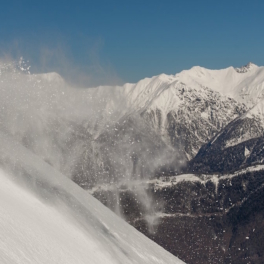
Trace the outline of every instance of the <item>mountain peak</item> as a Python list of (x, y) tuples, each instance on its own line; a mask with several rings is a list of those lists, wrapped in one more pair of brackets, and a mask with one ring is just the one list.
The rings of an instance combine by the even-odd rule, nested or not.
[(257, 67), (258, 67), (258, 66), (251, 62), (249, 62), (249, 63), (239, 68), (234, 69), (239, 73), (244, 73), (248, 72)]

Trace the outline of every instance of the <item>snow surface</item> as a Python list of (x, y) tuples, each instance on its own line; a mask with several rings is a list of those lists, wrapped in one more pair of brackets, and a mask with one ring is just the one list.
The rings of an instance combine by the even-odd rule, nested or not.
[(0, 142), (1, 146), (0, 153), (0, 233), (0, 263), (6, 264), (19, 263), (25, 264), (52, 263), (72, 263), (121, 263), (156, 263), (165, 264), (182, 262), (149, 239), (121, 219), (82, 189), (14, 140), (5, 133), (0, 132)]

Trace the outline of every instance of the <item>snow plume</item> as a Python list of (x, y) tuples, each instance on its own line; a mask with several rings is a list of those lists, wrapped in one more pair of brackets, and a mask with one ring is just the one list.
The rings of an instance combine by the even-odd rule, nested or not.
[(66, 108), (70, 104), (69, 100), (73, 99), (70, 95), (72, 93), (58, 74), (53, 73), (38, 75), (31, 75), (29, 71), (25, 70), (29, 68), (25, 64), (22, 58), (18, 63), (10, 62), (12, 63), (2, 62), (1, 65), (0, 87), (1, 97), (0, 101), (1, 105), (0, 121), (7, 131), (14, 136), (27, 147), (51, 163), (56, 167), (60, 169), (61, 165), (61, 155), (58, 155), (58, 149), (54, 148), (54, 144), (60, 145), (57, 137), (62, 131), (65, 137), (66, 132), (56, 125), (57, 121), (60, 117), (63, 121), (66, 115), (70, 118), (77, 117), (76, 109), (72, 108), (71, 110)]
[[(85, 126), (86, 122), (93, 126), (99, 118), (103, 119), (106, 98), (111, 95), (107, 90), (101, 98), (94, 98), (94, 89), (78, 89), (70, 86), (65, 82), (61, 76), (56, 73), (36, 74), (30, 74), (30, 67), (22, 57), (18, 62), (10, 61), (4, 61), (0, 62), (0, 103), (1, 107), (0, 118), (1, 125), (27, 147), (64, 173), (70, 175), (72, 167), (77, 161), (79, 155), (84, 151), (86, 139), (90, 139), (91, 135), (86, 131)], [(107, 117), (110, 123), (113, 115)]]
[(154, 200), (151, 194), (147, 191), (146, 186), (145, 186), (141, 184), (136, 187), (134, 185), (134, 191), (138, 200), (143, 206), (143, 218), (146, 222), (147, 223), (148, 231), (153, 234), (155, 233), (158, 226), (161, 218), (159, 217), (162, 212), (163, 214), (163, 210), (164, 208), (162, 206), (163, 202), (164, 201), (160, 200), (158, 202)]
[[(127, 218), (125, 212), (123, 212), (125, 204), (121, 201), (123, 192), (122, 186), (126, 186), (127, 190), (127, 198), (130, 202), (139, 206), (148, 225), (150, 231), (154, 231), (155, 227), (158, 223), (158, 218), (155, 216), (162, 211), (162, 207), (157, 207), (151, 195), (144, 186), (137, 183), (163, 174), (161, 173), (173, 173), (183, 165), (179, 163), (182, 160), (177, 151), (165, 144), (151, 128), (147, 126), (143, 119), (139, 115), (134, 114), (105, 129), (96, 140), (94, 144), (97, 147), (92, 150), (95, 152), (86, 152), (83, 158), (82, 164), (84, 164), (82, 168), (87, 174), (80, 171), (74, 175), (74, 181), (81, 185), (88, 188), (95, 187), (94, 191), (102, 185), (106, 186), (106, 192), (103, 191), (104, 201), (109, 207), (122, 217)], [(93, 157), (98, 157), (102, 164), (92, 171), (89, 162)], [(84, 185), (88, 183), (92, 184), (89, 187)], [(95, 174), (96, 176), (95, 180), (91, 181)]]
[[(164, 143), (159, 135), (151, 128), (145, 122), (141, 117), (137, 107), (131, 112), (133, 101), (129, 103), (128, 96), (129, 92), (133, 91), (133, 85), (128, 84), (122, 87), (114, 86), (82, 89), (69, 85), (58, 73), (32, 74), (27, 61), (21, 58), (16, 62), (8, 60), (0, 62), (0, 104), (1, 108), (0, 115), (0, 122), (1, 128), (23, 145), (52, 166), (75, 181), (84, 188), (90, 188), (96, 185), (105, 183), (112, 184), (118, 184), (123, 182), (128, 185), (135, 180), (144, 178), (148, 179), (166, 172), (174, 171), (182, 164), (174, 162), (181, 159), (177, 151)], [(154, 208), (152, 199), (142, 186), (135, 188), (131, 187), (146, 210), (151, 229), (153, 225)]]
[[(123, 82), (116, 72), (114, 67), (109, 60), (107, 60), (101, 56), (104, 48), (104, 42), (100, 37), (96, 38), (90, 38), (83, 36), (79, 36), (80, 40), (75, 42), (82, 47), (83, 53), (79, 55), (75, 53), (78, 47), (72, 48), (67, 39), (66, 39), (58, 33), (53, 32), (48, 34), (48, 36), (44, 34), (37, 42), (30, 42), (23, 38), (18, 38), (9, 41), (5, 40), (0, 42), (0, 58), (10, 61), (19, 61), (21, 54), (30, 61), (31, 66), (31, 72), (35, 74), (47, 72), (56, 72), (72, 86), (85, 87), (95, 87), (101, 85), (114, 85), (123, 84)], [(52, 38), (52, 43), (47, 40)]]
[[(134, 116), (127, 119), (115, 126), (109, 128), (96, 139), (100, 149), (104, 149), (105, 151), (100, 152), (100, 160), (103, 160), (102, 167), (96, 169), (97, 177), (97, 183), (89, 182), (94, 185), (87, 188), (93, 187), (92, 191), (97, 197), (118, 214), (125, 219), (129, 219), (126, 214), (130, 212), (124, 212), (126, 207), (131, 203), (131, 208), (135, 206), (142, 214), (148, 225), (150, 231), (154, 232), (155, 228), (158, 224), (158, 219), (157, 215), (162, 212), (162, 207), (156, 205), (156, 202), (148, 191), (148, 186), (142, 184), (146, 179), (150, 179), (162, 174), (173, 173), (181, 167), (179, 154), (173, 149), (164, 144), (160, 138), (149, 128), (145, 127), (144, 123), (139, 116)], [(77, 183), (88, 182), (86, 179), (74, 178)], [(84, 165), (84, 170), (89, 171), (88, 165)], [(88, 152), (85, 157), (91, 159)], [(81, 163), (88, 164), (88, 160)], [(87, 177), (92, 179), (92, 174)], [(86, 175), (82, 173), (80, 177)]]

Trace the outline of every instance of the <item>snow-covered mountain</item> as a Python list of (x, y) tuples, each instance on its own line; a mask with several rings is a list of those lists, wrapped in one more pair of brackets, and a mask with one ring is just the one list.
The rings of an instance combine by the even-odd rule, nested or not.
[(232, 98), (246, 105), (250, 108), (252, 107), (262, 99), (264, 95), (264, 67), (259, 67), (252, 63), (250, 63), (238, 69), (233, 67), (229, 67), (225, 69), (217, 70), (211, 70), (198, 66), (194, 67), (189, 70), (183, 71), (174, 77), (178, 79), (189, 86), (194, 87), (208, 87), (222, 94)]
[(183, 161), (185, 158), (190, 159), (195, 156), (200, 147), (231, 121), (247, 110), (246, 106), (230, 98), (224, 96), (210, 88), (202, 85), (192, 85), (191, 78), (184, 82), (182, 82), (185, 73), (183, 72), (178, 75), (172, 76), (163, 74), (152, 78), (147, 78), (142, 80), (136, 84), (127, 84), (122, 87), (101, 87), (93, 89), (93, 98), (102, 98), (103, 90), (111, 91), (111, 98), (109, 95), (109, 100), (103, 99), (106, 103), (105, 110), (102, 117), (96, 121), (95, 130), (91, 127), (91, 123), (87, 125), (91, 134), (94, 134), (96, 129), (100, 128), (102, 133), (105, 122), (104, 120), (108, 120), (106, 114), (111, 108), (110, 113), (119, 113), (111, 115), (116, 117), (111, 120), (113, 125), (117, 122), (121, 123), (131, 118), (135, 119), (142, 118), (145, 122), (163, 141), (166, 145), (174, 148), (182, 156)]
[(150, 178), (157, 173), (175, 171), (175, 167), (181, 168), (187, 160), (195, 156), (201, 146), (233, 119), (246, 111), (245, 106), (216, 92), (209, 88), (197, 86), (193, 87), (181, 82), (177, 76), (161, 75), (144, 79), (135, 84), (127, 84), (121, 86), (84, 89), (69, 87), (58, 74), (54, 73), (36, 75), (25, 73), (24, 69), (29, 68), (20, 64), (4, 64), (1, 71), (1, 80), (0, 85), (2, 110), (0, 114), (1, 124), (14, 136), (27, 147), (68, 176), (73, 176), (77, 182), (87, 186), (92, 185), (94, 180), (105, 179), (109, 182), (121, 178), (129, 178), (133, 175)]
[[(219, 70), (211, 70), (200, 67), (194, 67), (189, 70), (183, 71), (175, 75), (167, 75), (163, 74), (151, 78), (147, 78), (142, 80), (136, 84), (127, 84), (123, 87), (111, 87), (111, 93), (115, 95), (113, 98), (122, 98), (122, 107), (117, 103), (112, 103), (106, 109), (118, 107), (120, 115), (116, 120), (126, 118), (137, 113), (146, 120), (146, 121), (162, 139), (167, 145), (172, 146), (189, 159), (195, 156), (200, 147), (231, 121), (260, 101), (264, 94), (264, 67), (259, 67), (250, 62), (249, 64), (240, 68), (228, 67), (230, 68)], [(95, 94), (103, 94), (101, 90), (106, 88), (101, 87), (94, 89), (94, 97), (99, 97)]]
[[(262, 92), (264, 88), (264, 67), (259, 67), (252, 63), (250, 63), (240, 68), (229, 67), (225, 69), (217, 70), (212, 70), (197, 66), (173, 75), (162, 74), (151, 78), (146, 78), (135, 84), (126, 84), (122, 87), (112, 87), (112, 92), (116, 94), (122, 92), (126, 98), (125, 107), (128, 113), (137, 110), (143, 111), (152, 108), (157, 107), (164, 112), (168, 112), (178, 106), (180, 102), (176, 97), (173, 89), (182, 85), (182, 88), (191, 88), (196, 90), (203, 94), (204, 92), (204, 88), (208, 88), (221, 94), (232, 98), (245, 104), (250, 107), (257, 103), (263, 96)], [(104, 87), (96, 88), (98, 92), (102, 93), (100, 89), (105, 89)]]
[[(156, 208), (155, 203), (155, 192), (133, 184), (137, 181), (155, 180), (162, 175), (171, 176), (177, 174), (188, 164), (191, 171), (208, 172), (229, 171), (257, 163), (262, 163), (264, 156), (261, 151), (264, 145), (263, 136), (263, 110), (262, 101), (264, 77), (264, 67), (259, 67), (251, 63), (239, 69), (231, 67), (220, 70), (211, 70), (200, 67), (195, 67), (174, 75), (163, 74), (142, 80), (135, 84), (126, 84), (122, 86), (100, 87), (83, 89), (71, 87), (57, 73), (37, 74), (29, 74), (29, 68), (21, 61), (17, 64), (13, 63), (1, 64), (0, 71), (0, 103), (2, 108), (0, 114), (1, 129), (54, 168), (71, 178), (85, 189), (100, 188), (110, 185), (112, 189), (98, 198), (119, 214), (131, 214), (147, 221), (142, 228), (140, 224), (137, 229), (148, 230), (155, 226), (155, 215), (162, 214), (162, 198)], [(192, 193), (192, 188), (181, 185), (181, 201), (185, 201), (184, 192)], [(130, 194), (122, 197), (122, 189), (129, 185)], [(176, 254), (168, 245), (164, 236), (163, 246)], [(165, 203), (171, 200), (164, 190), (163, 194)], [(113, 206), (110, 197), (114, 197), (117, 206)], [(209, 187), (202, 191), (202, 196), (209, 192)], [(131, 202), (129, 197), (134, 197), (138, 202)], [(205, 200), (211, 201), (210, 194)], [(138, 208), (139, 204), (143, 204), (142, 209)], [(140, 216), (140, 209), (144, 210)]]
[[(18, 67), (7, 64), (2, 67), (0, 88), (2, 93), (3, 116), (8, 117), (4, 122), (9, 123), (15, 120), (23, 121), (24, 127), (15, 128), (20, 124), (15, 123), (8, 124), (13, 134), (22, 134), (29, 133), (24, 130), (43, 130), (43, 123), (49, 130), (55, 118), (58, 124), (62, 121), (72, 122), (85, 127), (94, 140), (99, 138), (101, 134), (114, 128), (118, 124), (130, 119), (144, 118), (145, 122), (161, 139), (168, 147), (173, 147), (185, 159), (190, 159), (195, 156), (200, 147), (231, 121), (244, 112), (262, 97), (264, 78), (264, 68), (251, 64), (245, 67), (249, 70), (240, 73), (232, 67), (221, 70), (210, 70), (200, 67), (194, 67), (189, 70), (183, 71), (175, 75), (167, 75), (163, 74), (142, 80), (135, 84), (125, 84), (124, 86), (102, 87), (87, 89), (74, 89), (68, 86), (58, 74), (54, 73), (34, 75), (24, 73), (26, 68), (20, 60)], [(9, 115), (16, 111), (15, 116), (9, 119)], [(32, 131), (31, 135), (39, 132)], [(9, 103), (11, 97), (13, 104)], [(246, 103), (246, 107), (240, 103)], [(30, 119), (26, 117), (31, 115)]]
[(0, 131), (0, 140), (1, 144), (0, 157), (1, 168), (0, 173), (1, 186), (0, 190), (0, 235), (1, 239), (0, 248), (0, 262), (4, 264), (19, 263), (86, 263), (135, 263), (184, 263), (150, 240), (130, 226), (69, 179), (57, 171), (6, 134)]

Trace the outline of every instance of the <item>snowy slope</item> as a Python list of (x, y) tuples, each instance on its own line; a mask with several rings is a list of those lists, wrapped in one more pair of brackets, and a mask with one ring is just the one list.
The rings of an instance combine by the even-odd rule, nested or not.
[(211, 70), (201, 67), (197, 66), (185, 71), (175, 75), (175, 78), (188, 85), (192, 87), (201, 87), (205, 86), (210, 88), (234, 99), (245, 104), (249, 107), (251, 107), (257, 103), (264, 95), (264, 67), (259, 67), (252, 63), (250, 63), (242, 68), (236, 69), (233, 67), (229, 67), (225, 69), (217, 70)]
[(4, 133), (0, 132), (0, 139), (1, 144), (0, 155), (1, 164), (0, 177), (1, 182), (0, 189), (0, 262), (4, 264), (21, 263), (99, 263), (184, 263), (134, 229), (71, 181), (50, 166)]

